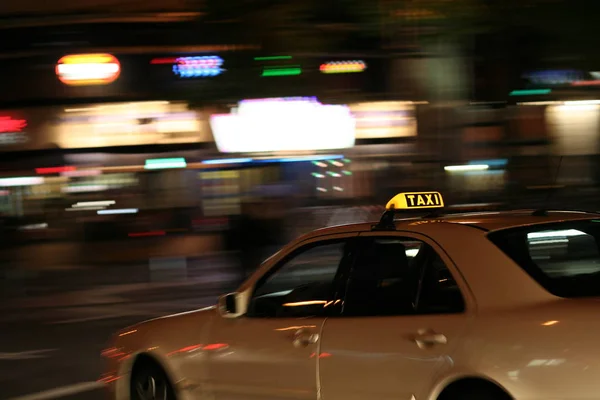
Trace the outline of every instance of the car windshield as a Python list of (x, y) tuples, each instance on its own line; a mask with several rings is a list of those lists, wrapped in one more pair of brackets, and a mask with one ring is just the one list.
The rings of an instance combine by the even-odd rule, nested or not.
[(583, 297), (600, 295), (600, 220), (586, 220), (588, 221), (566, 222), (547, 224), (539, 224), (522, 228), (509, 229), (490, 233), (488, 238), (541, 285), (553, 294), (562, 297)]

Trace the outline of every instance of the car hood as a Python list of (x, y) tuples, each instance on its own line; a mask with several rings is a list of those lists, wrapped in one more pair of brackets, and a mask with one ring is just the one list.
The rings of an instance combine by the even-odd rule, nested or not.
[(125, 328), (116, 333), (115, 346), (128, 354), (146, 352), (150, 349), (159, 351), (166, 354), (170, 353), (178, 349), (196, 345), (198, 341), (205, 337), (211, 321), (217, 314), (216, 306), (156, 318)]

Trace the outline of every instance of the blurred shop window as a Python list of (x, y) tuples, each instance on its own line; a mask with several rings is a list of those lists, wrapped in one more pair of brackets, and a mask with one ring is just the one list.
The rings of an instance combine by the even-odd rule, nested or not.
[(12, 192), (6, 189), (0, 189), (0, 216), (13, 215), (14, 210)]
[[(446, 171), (446, 180), (447, 185), (453, 192), (476, 193), (480, 196), (484, 194), (487, 196), (493, 196), (504, 189), (507, 182), (507, 174), (503, 165), (496, 168), (490, 168), (486, 170), (460, 171)], [(486, 160), (482, 160), (481, 164), (485, 165)], [(503, 160), (487, 160), (490, 161), (505, 161)]]
[(546, 119), (545, 112), (546, 106), (530, 105), (513, 106), (507, 109), (507, 114), (509, 121), (509, 138), (512, 143), (528, 143), (543, 142), (549, 139), (546, 123)]
[(557, 105), (551, 105), (546, 108), (546, 118), (548, 126), (553, 142), (553, 152), (556, 154), (572, 156), (573, 155), (588, 155), (597, 154), (599, 149), (598, 143), (600, 130), (600, 105), (596, 104), (580, 104), (580, 102), (565, 102), (565, 104)]
[(191, 192), (188, 187), (190, 187), (185, 170), (163, 170), (154, 176), (155, 180), (154, 190), (160, 193), (160, 198), (156, 206), (160, 208), (171, 208), (184, 207), (193, 205)]
[(95, 176), (71, 178), (62, 184), (61, 191), (66, 194), (71, 194), (98, 193), (110, 190), (136, 186), (140, 183), (135, 174), (131, 173), (116, 173), (114, 174), (106, 174)]
[(463, 129), (462, 137), (462, 141), (464, 145), (462, 155), (463, 159), (475, 159), (496, 158), (500, 156), (501, 146), (506, 133), (503, 125), (492, 125), (490, 126), (471, 126)]
[(572, 157), (563, 157), (561, 161), (556, 183), (560, 185), (571, 186), (584, 186), (593, 185), (596, 171), (592, 156), (574, 156)]
[(500, 107), (490, 104), (469, 106), (461, 110), (460, 115), (463, 125), (461, 137), (462, 146), (461, 153), (463, 159), (473, 159), (496, 158), (500, 157), (503, 143), (506, 136), (505, 122), (506, 116), (506, 111), (504, 107)]
[(202, 194), (202, 207), (204, 216), (212, 216), (235, 215), (241, 213), (240, 199), (241, 195), (240, 190), (240, 171), (210, 171), (208, 172), (200, 172), (199, 176)]

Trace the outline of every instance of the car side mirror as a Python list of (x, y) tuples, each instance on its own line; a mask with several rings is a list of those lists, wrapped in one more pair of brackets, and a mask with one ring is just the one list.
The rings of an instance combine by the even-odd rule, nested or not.
[(239, 293), (230, 293), (220, 297), (218, 303), (218, 310), (222, 317), (227, 318), (236, 318), (242, 315), (241, 308), (239, 302)]

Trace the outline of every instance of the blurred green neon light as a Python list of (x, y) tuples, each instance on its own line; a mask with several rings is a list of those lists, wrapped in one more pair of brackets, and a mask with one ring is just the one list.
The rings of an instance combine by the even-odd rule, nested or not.
[(155, 170), (156, 169), (164, 169), (181, 168), (185, 168), (187, 165), (185, 158), (166, 158), (162, 159), (150, 159), (146, 160), (145, 165), (145, 169)]
[(267, 56), (263, 57), (255, 57), (254, 60), (259, 61), (281, 60), (292, 59), (292, 56)]
[(287, 76), (300, 75), (302, 71), (300, 67), (289, 67), (285, 68), (281, 67), (283, 68), (279, 68), (267, 69), (263, 70), (262, 75), (264, 77), (283, 76)]
[(530, 89), (526, 90), (515, 90), (511, 92), (510, 91), (510, 96), (517, 96), (538, 95), (542, 95), (551, 93), (552, 89)]

